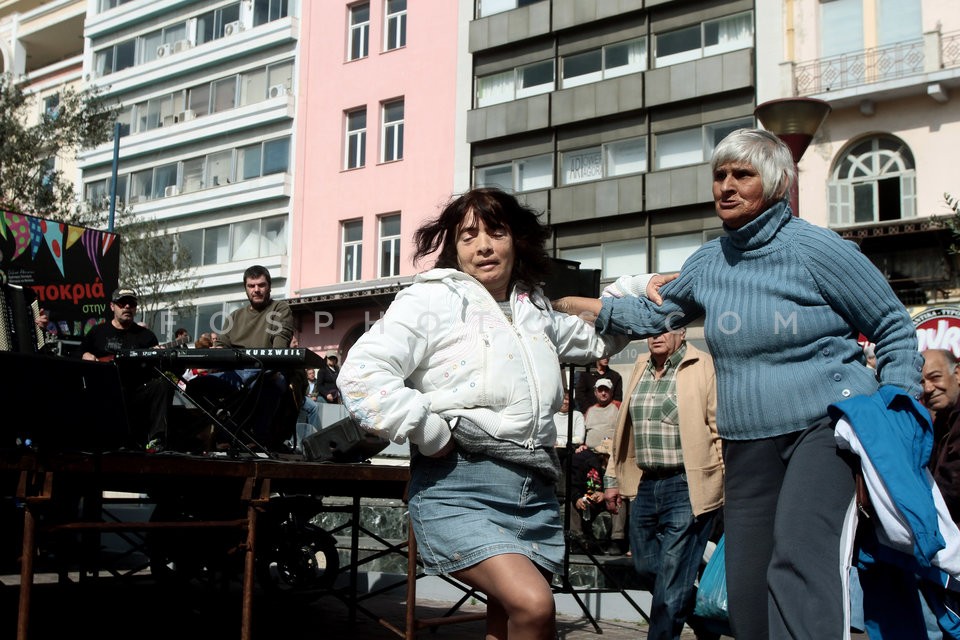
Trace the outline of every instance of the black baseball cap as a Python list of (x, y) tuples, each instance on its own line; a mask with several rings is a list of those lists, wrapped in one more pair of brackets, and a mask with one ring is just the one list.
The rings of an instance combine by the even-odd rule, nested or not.
[(121, 287), (115, 290), (110, 300), (115, 303), (124, 300), (130, 300), (134, 303), (138, 303), (138, 295), (136, 291), (131, 288), (125, 287)]

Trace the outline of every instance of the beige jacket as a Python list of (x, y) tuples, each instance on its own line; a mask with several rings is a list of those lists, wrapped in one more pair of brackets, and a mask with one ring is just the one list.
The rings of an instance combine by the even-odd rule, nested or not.
[[(689, 489), (690, 502), (695, 517), (723, 506), (724, 465), (722, 459), (721, 445), (716, 426), (716, 382), (712, 356), (687, 343), (685, 356), (679, 365), (677, 373), (677, 387), (681, 445)], [(629, 498), (635, 497), (642, 474), (636, 463), (635, 444), (629, 408), (631, 399), (649, 359), (649, 353), (638, 357), (628, 383), (624, 387), (624, 399), (619, 413), (614, 442), (614, 448), (605, 475), (617, 478), (620, 495)]]

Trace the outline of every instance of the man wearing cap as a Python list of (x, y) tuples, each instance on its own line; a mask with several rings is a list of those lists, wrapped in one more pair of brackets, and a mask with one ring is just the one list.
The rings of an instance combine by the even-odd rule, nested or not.
[(619, 403), (622, 399), (622, 378), (620, 374), (609, 366), (609, 358), (604, 357), (597, 360), (594, 367), (577, 374), (575, 385), (574, 399), (576, 407), (585, 414), (588, 408), (597, 402), (594, 391), (597, 380), (603, 378), (609, 380), (612, 385), (612, 399)]
[(697, 572), (716, 517), (723, 504), (724, 468), (716, 425), (716, 383), (712, 357), (686, 342), (684, 329), (648, 338), (649, 353), (638, 357), (625, 389), (626, 399), (618, 417), (610, 460), (604, 478), (606, 506), (612, 513), (622, 509), (623, 498), (630, 497), (629, 534), (635, 571), (652, 594), (648, 639), (678, 640), (694, 603)]
[[(127, 411), (132, 424), (135, 444), (153, 449), (161, 449), (167, 432), (167, 413), (174, 394), (174, 387), (151, 368), (145, 367), (121, 368)], [(82, 339), (80, 349), (81, 357), (86, 360), (110, 361), (118, 353), (128, 350), (154, 348), (159, 345), (159, 340), (153, 331), (138, 324), (135, 320), (139, 295), (130, 287), (120, 287), (112, 295), (110, 305), (113, 317), (110, 321), (95, 326)]]
[[(583, 468), (593, 454), (603, 456), (604, 466), (611, 449), (619, 412), (620, 402), (613, 398), (614, 384), (610, 378), (603, 377), (596, 380), (593, 391), (595, 403), (587, 409), (584, 416), (585, 430), (584, 443), (577, 448), (572, 465), (573, 468)], [(620, 555), (627, 551), (627, 509), (623, 508), (616, 513), (611, 513), (611, 529), (606, 550), (610, 555)], [(589, 540), (590, 534), (587, 530), (586, 535)], [(603, 472), (602, 466), (600, 470), (601, 476)]]

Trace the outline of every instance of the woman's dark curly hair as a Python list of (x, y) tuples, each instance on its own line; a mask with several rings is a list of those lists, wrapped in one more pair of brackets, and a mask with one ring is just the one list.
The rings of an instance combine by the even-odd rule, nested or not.
[(551, 271), (552, 264), (545, 248), (551, 233), (549, 226), (540, 223), (539, 213), (520, 203), (515, 197), (497, 188), (475, 188), (450, 201), (437, 218), (427, 221), (415, 233), (415, 245), (414, 264), (440, 249), (434, 267), (459, 269), (456, 245), (458, 229), (471, 210), (491, 230), (507, 229), (514, 241), (515, 261), (511, 280), (531, 290), (542, 282)]

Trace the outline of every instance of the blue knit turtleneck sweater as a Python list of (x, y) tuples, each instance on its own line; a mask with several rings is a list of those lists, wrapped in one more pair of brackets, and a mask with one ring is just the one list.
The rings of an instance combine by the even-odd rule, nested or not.
[(601, 332), (644, 337), (677, 328), (703, 315), (706, 341), (715, 363), (718, 388), (718, 428), (721, 438), (736, 440), (765, 438), (801, 430), (827, 415), (827, 406), (848, 397), (876, 392), (878, 384), (874, 371), (863, 365), (862, 349), (856, 341), (860, 332), (876, 343), (878, 376), (883, 383), (895, 385), (919, 399), (922, 361), (911, 319), (883, 276), (851, 241), (793, 216), (786, 201), (781, 201), (739, 229), (724, 228), (728, 236), (706, 243), (686, 261), (678, 278), (661, 289), (664, 302), (660, 307), (643, 298), (605, 298), (596, 325)]

